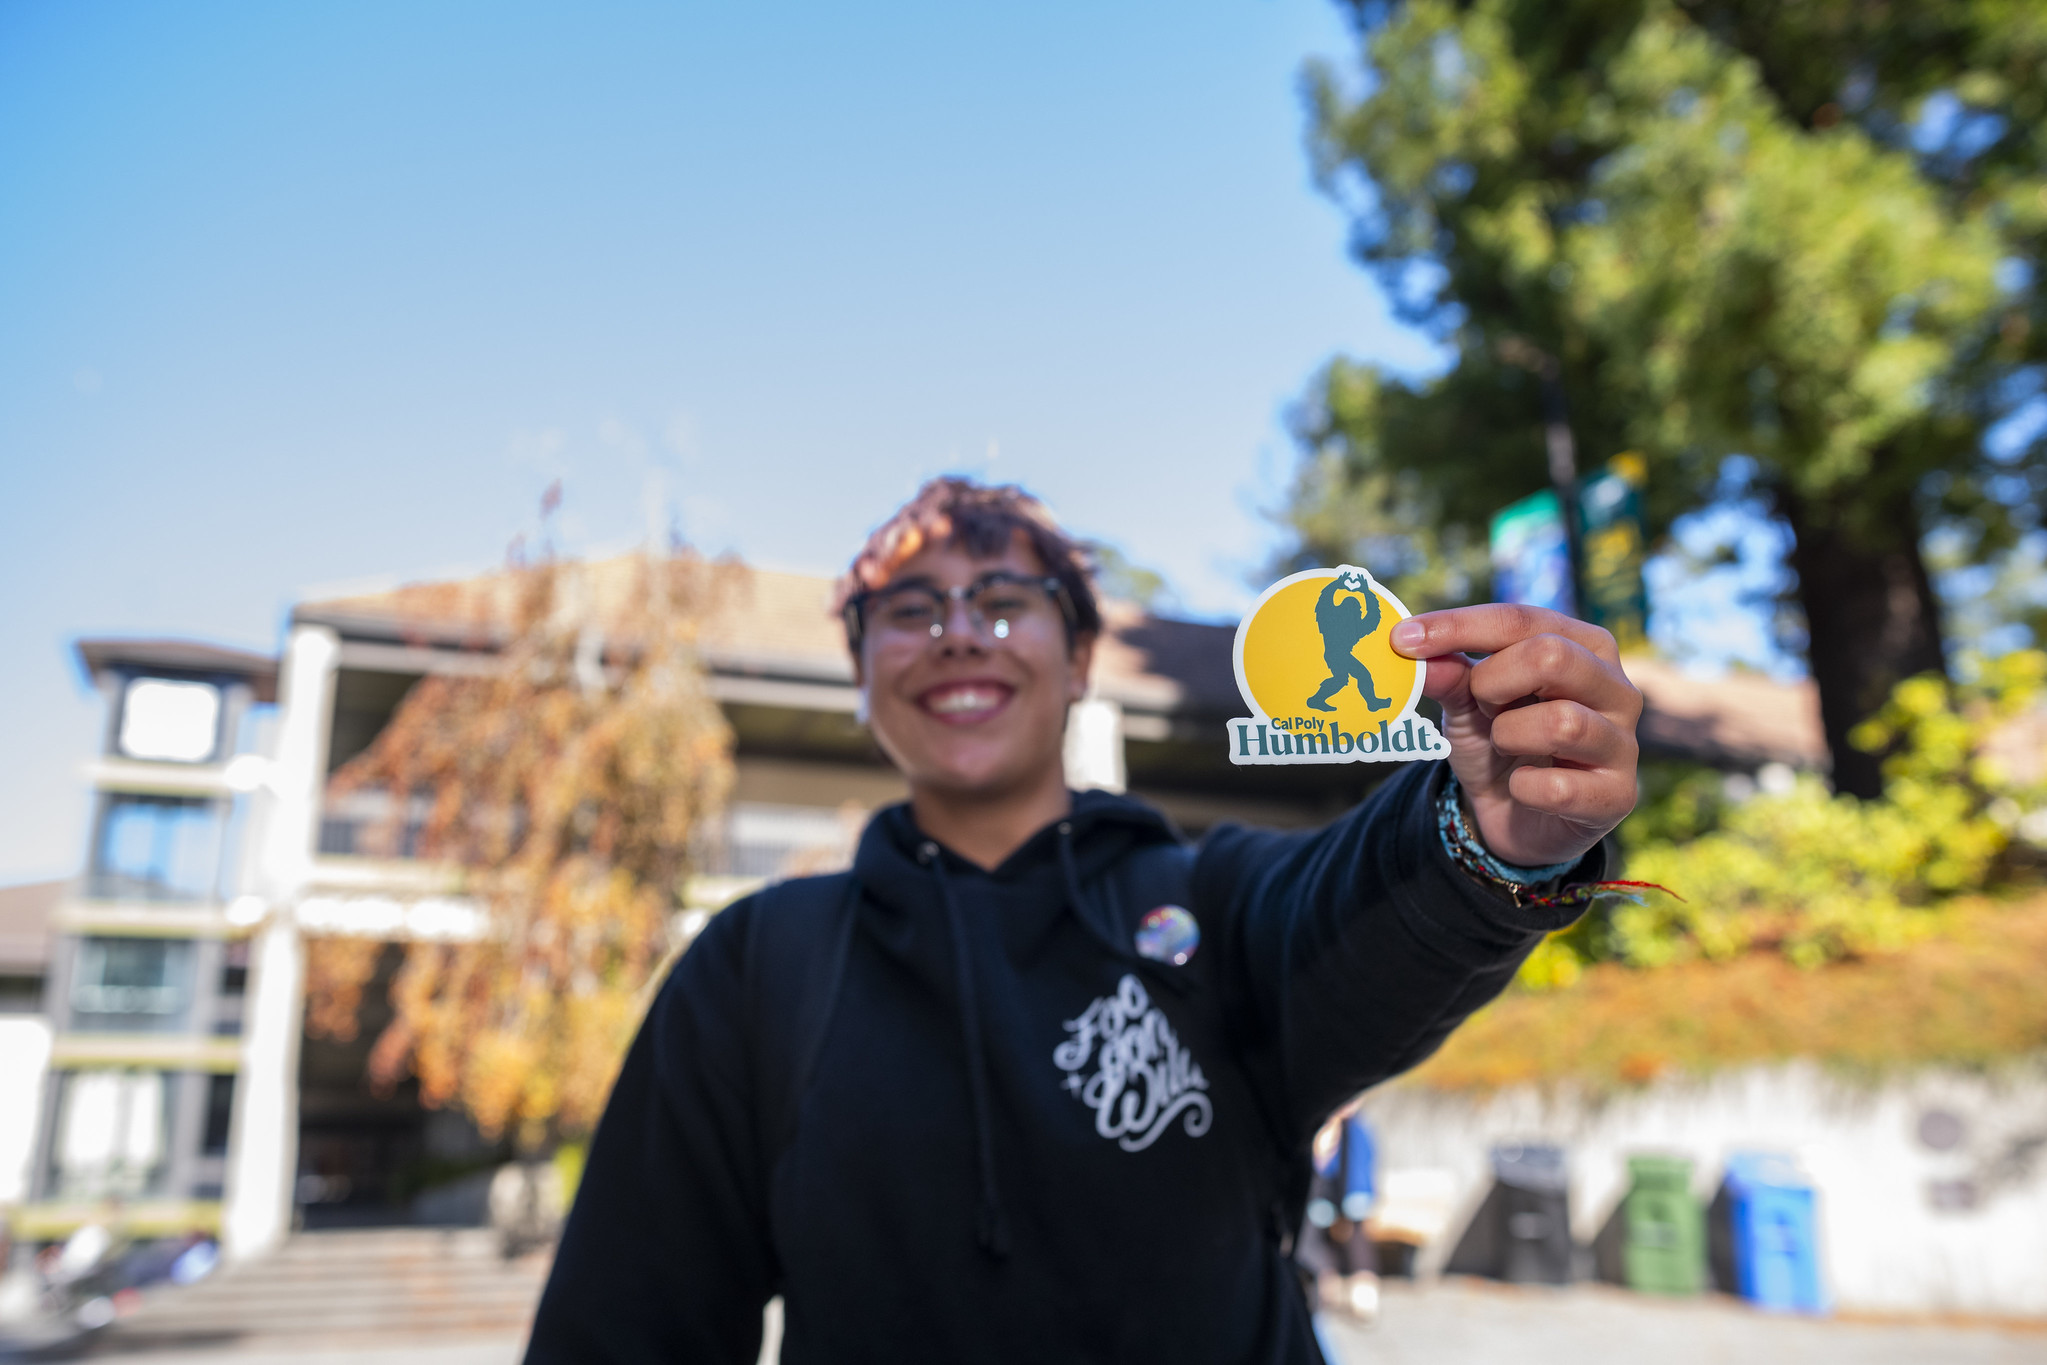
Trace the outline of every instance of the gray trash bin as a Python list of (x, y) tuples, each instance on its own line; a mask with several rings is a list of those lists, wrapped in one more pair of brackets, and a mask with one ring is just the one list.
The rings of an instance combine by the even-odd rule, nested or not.
[(1503, 1144), (1492, 1151), (1492, 1165), (1497, 1183), (1501, 1279), (1515, 1283), (1567, 1284), (1572, 1281), (1574, 1252), (1570, 1228), (1565, 1153), (1561, 1147), (1547, 1144)]

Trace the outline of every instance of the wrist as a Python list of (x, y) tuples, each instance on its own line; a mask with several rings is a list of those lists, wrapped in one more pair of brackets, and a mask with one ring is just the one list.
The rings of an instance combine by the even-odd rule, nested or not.
[(1508, 862), (1494, 854), (1479, 837), (1460, 782), (1452, 775), (1437, 799), (1437, 827), (1447, 856), (1474, 879), (1507, 891), (1518, 903), (1528, 895), (1547, 888), (1578, 867), (1583, 855), (1556, 864), (1533, 866)]

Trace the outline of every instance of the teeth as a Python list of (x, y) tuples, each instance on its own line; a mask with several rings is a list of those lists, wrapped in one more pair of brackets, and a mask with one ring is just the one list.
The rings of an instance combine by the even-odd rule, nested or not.
[(928, 704), (932, 711), (943, 714), (992, 709), (1001, 702), (1000, 693), (993, 689), (971, 688), (961, 688), (942, 693), (930, 700)]

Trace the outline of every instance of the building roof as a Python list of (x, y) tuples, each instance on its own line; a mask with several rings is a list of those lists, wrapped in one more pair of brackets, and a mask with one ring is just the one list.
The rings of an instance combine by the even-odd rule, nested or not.
[[(841, 624), (831, 611), (834, 581), (823, 577), (732, 565), (714, 574), (711, 606), (698, 639), (714, 672), (851, 683), (852, 671)], [(1223, 716), (1240, 707), (1231, 660), (1233, 627), (1153, 617), (1130, 602), (1107, 602), (1103, 607), (1108, 632), (1097, 653), (1096, 686), (1102, 694), (1136, 710)], [(296, 621), (332, 626), (347, 639), (429, 648), (473, 650), (492, 648), (511, 609), (509, 577), (494, 573), (466, 581), (407, 585), (388, 591), (302, 603), (293, 613)], [(600, 610), (632, 589), (636, 560), (628, 556), (585, 565), (586, 587)]]
[(259, 701), (271, 702), (276, 700), (278, 661), (272, 656), (182, 639), (87, 638), (76, 641), (78, 657), (90, 676), (96, 679), (107, 669), (125, 666), (170, 672), (213, 676), (226, 675), (247, 679)]
[(1723, 766), (1752, 767), (1779, 761), (1801, 769), (1824, 770), (1829, 763), (1816, 686), (1808, 680), (1785, 682), (1756, 673), (1732, 672), (1713, 678), (1694, 677), (1672, 663), (1644, 655), (1624, 658), (1625, 669), (1646, 700), (1638, 735), (1646, 754), (1695, 759)]
[[(1645, 752), (1727, 766), (1755, 766), (1775, 760), (1803, 768), (1823, 768), (1828, 761), (1815, 690), (1809, 682), (1791, 683), (1739, 672), (1716, 679), (1697, 678), (1664, 661), (1637, 655), (1624, 662), (1648, 703), (1640, 730)], [(841, 626), (831, 613), (832, 579), (731, 564), (718, 572), (700, 642), (713, 673), (849, 685), (852, 675)], [(1157, 617), (1130, 602), (1104, 603), (1105, 636), (1097, 650), (1095, 684), (1099, 693), (1134, 712), (1188, 719), (1226, 719), (1243, 709), (1233, 674), (1234, 626)], [(457, 582), (408, 585), (388, 591), (303, 603), (294, 619), (331, 625), (347, 639), (403, 643), (415, 649), (489, 649), (510, 609), (510, 577), (495, 573)], [(624, 556), (585, 564), (585, 587), (600, 609), (632, 590), (638, 557)]]
[(65, 879), (0, 887), (0, 972), (12, 975), (39, 975), (44, 971), (49, 955), (49, 920), (69, 884)]

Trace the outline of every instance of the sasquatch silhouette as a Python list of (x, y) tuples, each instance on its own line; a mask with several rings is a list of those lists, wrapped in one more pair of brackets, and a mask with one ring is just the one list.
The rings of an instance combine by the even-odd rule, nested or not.
[[(1368, 668), (1351, 653), (1357, 643), (1373, 633), (1380, 624), (1382, 605), (1361, 574), (1347, 573), (1329, 581), (1315, 603), (1315, 618), (1324, 642), (1324, 657), (1331, 674), (1305, 703), (1310, 708), (1329, 713), (1337, 709), (1329, 702), (1353, 678), (1368, 709), (1375, 712), (1393, 704), (1389, 699), (1378, 696)], [(1337, 598), (1340, 592), (1355, 592), (1364, 598), (1362, 606), (1356, 597)]]

